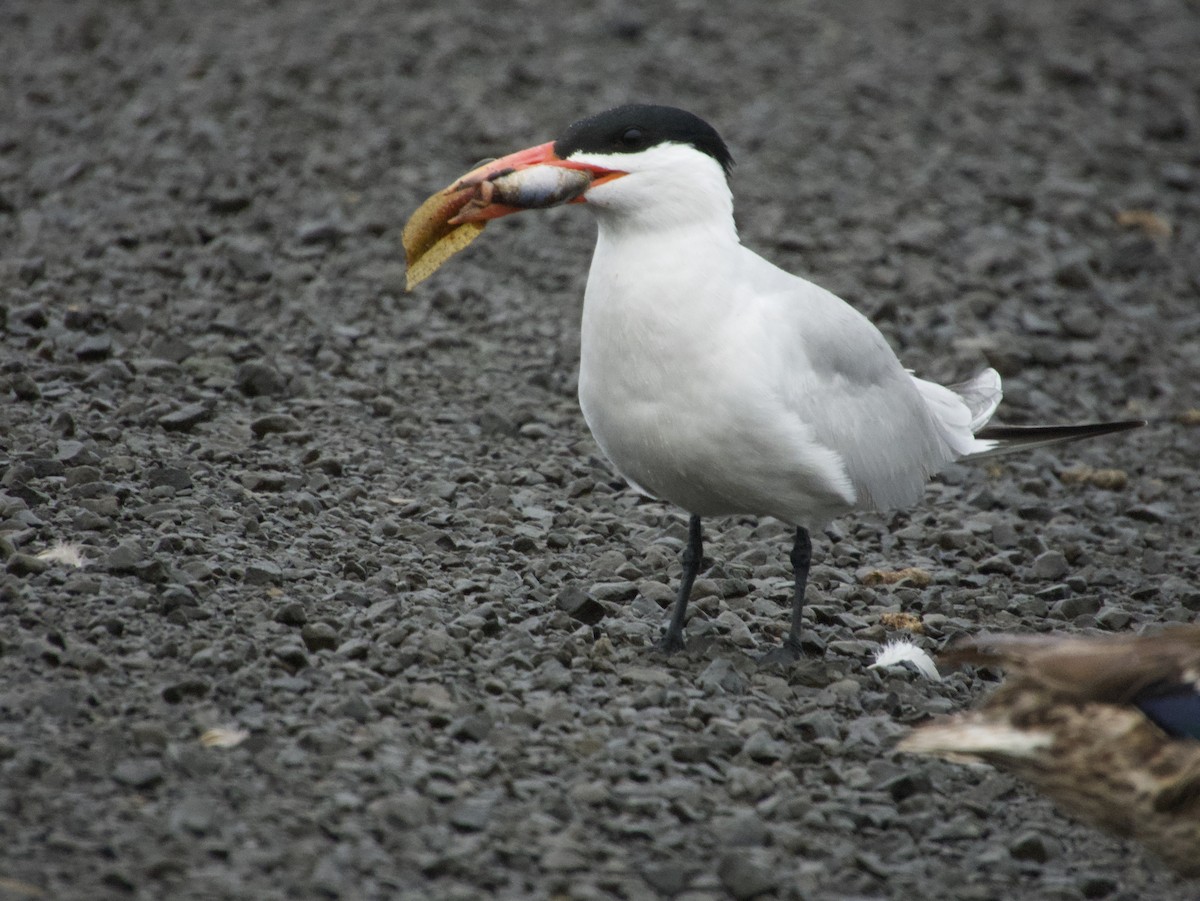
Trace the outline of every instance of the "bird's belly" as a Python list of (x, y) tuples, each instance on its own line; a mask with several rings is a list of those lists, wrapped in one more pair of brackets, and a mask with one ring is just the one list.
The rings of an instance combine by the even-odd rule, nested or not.
[(781, 435), (764, 423), (755, 423), (748, 411), (723, 407), (713, 396), (692, 398), (673, 393), (670, 402), (600, 386), (580, 378), (580, 404), (595, 439), (616, 470), (638, 490), (702, 516), (741, 514), (772, 516), (791, 523), (817, 527), (852, 507), (854, 497), (826, 468), (818, 465), (795, 435)]

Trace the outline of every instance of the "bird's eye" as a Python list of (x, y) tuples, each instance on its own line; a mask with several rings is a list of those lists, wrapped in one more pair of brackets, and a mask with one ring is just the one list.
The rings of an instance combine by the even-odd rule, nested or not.
[(643, 134), (642, 130), (636, 127), (630, 127), (624, 131), (621, 137), (621, 142), (624, 146), (629, 147), (636, 146), (640, 144), (642, 140)]

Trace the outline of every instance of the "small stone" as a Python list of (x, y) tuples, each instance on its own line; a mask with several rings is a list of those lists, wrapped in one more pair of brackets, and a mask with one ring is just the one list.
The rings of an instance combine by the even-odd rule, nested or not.
[(1069, 571), (1070, 567), (1065, 556), (1060, 551), (1048, 551), (1039, 555), (1034, 561), (1031, 572), (1033, 578), (1040, 581), (1057, 581), (1063, 579)]
[(456, 483), (444, 480), (435, 480), (428, 483), (428, 493), (433, 496), (447, 502), (451, 502), (457, 494), (458, 486)]
[(478, 713), (463, 718), (452, 723), (449, 730), (452, 737), (460, 741), (466, 741), (479, 742), (484, 740), (492, 730), (493, 724), (492, 718), (485, 713)]
[(345, 641), (336, 648), (336, 652), (338, 656), (348, 659), (364, 659), (368, 656), (371, 646), (371, 642), (364, 638), (355, 637)]
[(58, 441), (55, 459), (67, 466), (95, 465), (100, 462), (100, 458), (88, 443), (76, 440), (67, 439)]
[(100, 481), (101, 477), (101, 472), (98, 467), (86, 465), (72, 467), (68, 469), (64, 469), (65, 484), (69, 487), (88, 484)]
[(265, 239), (257, 236), (233, 235), (213, 242), (210, 246), (213, 253), (223, 256), (238, 274), (251, 281), (268, 281), (273, 272), (272, 262), (269, 258)]
[(1169, 506), (1163, 503), (1154, 503), (1131, 507), (1126, 511), (1126, 515), (1133, 519), (1146, 522), (1159, 523), (1164, 522), (1171, 518), (1172, 512)]
[(660, 582), (647, 580), (638, 583), (638, 591), (642, 597), (654, 602), (659, 606), (665, 608), (673, 604), (676, 597), (676, 592), (672, 587)]
[(169, 813), (168, 822), (173, 832), (180, 833), (190, 833), (196, 835), (203, 835), (211, 830), (212, 826), (214, 809), (212, 804), (208, 800), (193, 796), (182, 801)]
[(490, 799), (473, 798), (464, 801), (455, 807), (450, 814), (450, 824), (460, 831), (473, 832), (480, 832), (485, 830), (491, 821), (494, 804)]
[(681, 863), (670, 862), (666, 863), (647, 865), (641, 871), (642, 877), (653, 890), (661, 897), (673, 897), (681, 893), (688, 885), (688, 872)]
[(1055, 617), (1070, 621), (1081, 615), (1098, 613), (1102, 604), (1098, 598), (1086, 596), (1070, 596), (1054, 604), (1051, 608), (1051, 615)]
[(9, 319), (10, 323), (18, 323), (32, 329), (44, 329), (49, 323), (46, 307), (41, 304), (35, 303), (12, 310)]
[(19, 400), (27, 402), (33, 402), (41, 399), (41, 392), (35, 381), (28, 373), (18, 372), (9, 377), (9, 386)]
[(619, 672), (621, 680), (629, 683), (665, 687), (674, 683), (674, 678), (667, 672), (659, 668), (646, 666), (632, 665), (621, 668)]
[(308, 658), (303, 646), (294, 640), (287, 640), (275, 645), (272, 649), (273, 656), (294, 672), (304, 668), (308, 665)]
[(302, 425), (295, 417), (285, 414), (273, 414), (260, 417), (254, 420), (250, 426), (252, 434), (257, 438), (261, 438), (267, 434), (278, 433), (296, 432), (302, 430)]
[(152, 486), (166, 486), (177, 490), (186, 490), (193, 487), (191, 476), (187, 470), (179, 467), (153, 466), (146, 472), (146, 482)]
[(303, 626), (307, 621), (307, 614), (304, 605), (296, 601), (291, 601), (280, 606), (276, 611), (273, 618), (275, 622), (291, 626)]
[(240, 477), (241, 484), (250, 491), (265, 492), (276, 492), (281, 491), (286, 487), (288, 477), (286, 473), (278, 472), (263, 471), (261, 472), (251, 472), (243, 473)]
[(134, 573), (143, 581), (154, 584), (159, 584), (167, 581), (170, 577), (170, 567), (165, 561), (155, 558), (150, 558), (141, 561), (134, 567)]
[(740, 616), (731, 610), (724, 610), (715, 618), (714, 623), (723, 630), (731, 643), (740, 648), (751, 648), (755, 646), (756, 642), (748, 626)]
[(979, 563), (976, 567), (977, 571), (984, 574), (989, 574), (1012, 575), (1016, 569), (1005, 554), (998, 554), (987, 558)]
[(159, 761), (152, 759), (126, 759), (117, 764), (113, 772), (113, 778), (122, 785), (139, 790), (150, 788), (162, 781), (163, 775), (162, 767)]
[(268, 364), (260, 361), (248, 361), (239, 365), (235, 374), (235, 384), (242, 393), (249, 397), (268, 396), (276, 396), (282, 394), (285, 388), (285, 379), (275, 368)]
[(561, 662), (554, 658), (550, 658), (540, 665), (533, 675), (533, 686), (538, 689), (553, 691), (564, 689), (570, 686), (573, 680), (570, 672)]
[(1097, 625), (1107, 630), (1114, 631), (1124, 631), (1132, 621), (1132, 615), (1126, 611), (1116, 607), (1103, 607), (1095, 616)]
[(596, 625), (605, 615), (606, 611), (603, 605), (589, 595), (576, 585), (571, 585), (559, 593), (557, 600), (558, 606), (571, 617), (588, 625)]
[(105, 561), (105, 566), (108, 571), (114, 573), (134, 573), (138, 566), (145, 558), (144, 552), (135, 544), (127, 542), (119, 545), (109, 553)]
[(717, 658), (697, 677), (697, 684), (708, 694), (716, 694), (723, 693), (740, 694), (746, 689), (746, 681), (734, 668), (728, 659), (722, 658)]
[(1090, 266), (1085, 258), (1076, 257), (1063, 260), (1057, 267), (1054, 273), (1055, 280), (1059, 285), (1071, 289), (1084, 289), (1090, 287), (1093, 281), (1093, 276)]
[(163, 688), (161, 694), (165, 701), (172, 704), (180, 703), (188, 699), (204, 698), (212, 687), (208, 681), (198, 676), (191, 676)]
[(770, 764), (782, 759), (785, 755), (784, 747), (781, 743), (774, 740), (766, 730), (758, 730), (747, 739), (742, 750), (752, 759), (759, 763)]
[(736, 853), (727, 853), (720, 859), (717, 869), (717, 876), (721, 883), (736, 901), (746, 901), (774, 889), (778, 883), (776, 876), (749, 855)]
[(1095, 80), (1095, 63), (1090, 59), (1080, 56), (1074, 55), (1058, 54), (1044, 63), (1044, 71), (1047, 78), (1052, 81), (1069, 86), (1077, 86), (1093, 84)]
[(1080, 877), (1079, 882), (1080, 891), (1085, 899), (1099, 899), (1108, 897), (1116, 892), (1120, 884), (1113, 876), (1098, 874), (1087, 874)]
[(443, 711), (452, 707), (454, 703), (447, 688), (437, 682), (422, 682), (413, 687), (411, 698), (413, 704)]
[(359, 693), (355, 692), (345, 699), (337, 706), (336, 711), (339, 715), (347, 717), (361, 723), (369, 722), (374, 716), (374, 710)]
[(348, 228), (336, 218), (327, 218), (318, 220), (311, 220), (300, 224), (296, 231), (296, 238), (303, 244), (308, 245), (320, 243), (334, 243), (348, 234)]
[(721, 817), (713, 821), (711, 828), (720, 845), (726, 847), (757, 847), (766, 845), (769, 839), (769, 831), (762, 817), (752, 812), (744, 812)]
[(239, 212), (248, 207), (252, 200), (252, 196), (248, 191), (228, 188), (211, 191), (204, 198), (209, 210), (217, 215), (227, 215)]
[(322, 650), (332, 650), (338, 646), (338, 632), (332, 625), (322, 622), (314, 622), (303, 626), (301, 630), (301, 638), (308, 650), (314, 652)]
[(638, 590), (634, 583), (626, 581), (618, 582), (604, 582), (594, 584), (589, 593), (599, 601), (607, 601), (619, 603), (631, 600), (637, 596)]
[(35, 575), (46, 571), (49, 567), (49, 562), (35, 556), (22, 553), (14, 553), (8, 558), (6, 569), (11, 574), (17, 576)]
[(278, 583), (282, 581), (282, 568), (271, 561), (265, 561), (259, 560), (247, 565), (244, 576), (244, 581), (248, 584), (256, 585), (272, 583)]
[(46, 261), (43, 256), (21, 259), (18, 264), (18, 278), (27, 286), (32, 284), (43, 277), (46, 269)]
[(112, 352), (112, 339), (107, 335), (87, 335), (74, 347), (74, 355), (81, 361), (100, 361), (108, 358)]
[(1055, 856), (1055, 850), (1048, 838), (1040, 832), (1028, 831), (1018, 836), (1009, 846), (1009, 850), (1012, 857), (1019, 860), (1026, 860), (1038, 863), (1044, 863)]
[(879, 788), (889, 794), (894, 802), (900, 802), (914, 795), (928, 793), (932, 788), (932, 783), (927, 773), (923, 772), (903, 773), (882, 783)]
[(1063, 328), (1071, 337), (1084, 338), (1095, 338), (1100, 334), (1103, 328), (1103, 320), (1094, 310), (1086, 306), (1080, 305), (1069, 308), (1061, 314), (1060, 321)]
[(211, 418), (213, 412), (209, 405), (202, 403), (194, 403), (183, 407), (158, 419), (158, 424), (167, 431), (187, 431), (199, 424)]

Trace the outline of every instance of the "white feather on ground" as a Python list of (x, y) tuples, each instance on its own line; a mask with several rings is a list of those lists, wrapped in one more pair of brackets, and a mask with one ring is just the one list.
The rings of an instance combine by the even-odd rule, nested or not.
[(894, 639), (879, 648), (876, 654), (874, 663), (868, 668), (883, 668), (893, 666), (910, 661), (924, 677), (937, 681), (941, 680), (940, 674), (933, 660), (927, 652), (910, 640), (906, 639)]
[(88, 565), (89, 561), (82, 553), (82, 545), (61, 541), (49, 548), (38, 553), (36, 558), (53, 563), (61, 563), (74, 568), (82, 568)]

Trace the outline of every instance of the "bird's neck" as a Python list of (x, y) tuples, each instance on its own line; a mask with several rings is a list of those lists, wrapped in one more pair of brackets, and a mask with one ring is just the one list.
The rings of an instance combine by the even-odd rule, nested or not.
[(737, 300), (732, 290), (743, 253), (730, 217), (723, 221), (677, 222), (666, 228), (642, 228), (640, 223), (606, 222), (602, 216), (587, 287), (583, 313), (583, 352), (586, 360), (597, 353), (616, 352), (618, 357), (598, 368), (611, 372), (621, 353), (644, 354), (666, 365), (673, 355), (706, 347), (710, 336), (719, 332), (725, 319), (733, 312)]
[(738, 239), (733, 212), (732, 196), (724, 183), (717, 185), (697, 185), (688, 190), (683, 186), (673, 191), (661, 191), (650, 203), (636, 197), (612, 202), (589, 203), (589, 208), (596, 216), (601, 241), (617, 244), (632, 241), (642, 242), (651, 241), (665, 245), (675, 241), (712, 245), (738, 244)]

